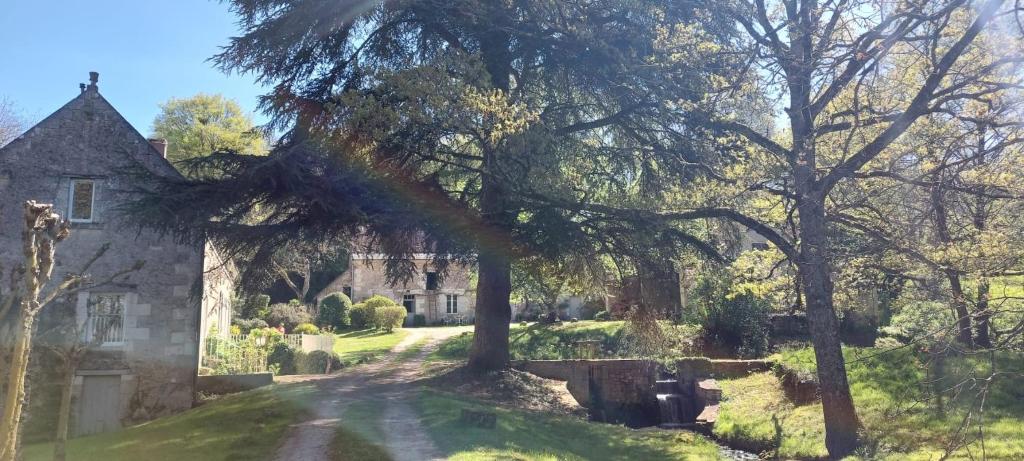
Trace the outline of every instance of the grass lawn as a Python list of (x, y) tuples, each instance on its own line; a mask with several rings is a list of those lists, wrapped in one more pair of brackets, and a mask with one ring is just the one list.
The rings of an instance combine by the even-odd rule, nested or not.
[(367, 329), (340, 333), (336, 337), (334, 349), (346, 366), (374, 360), (387, 353), (410, 333), (406, 330), (397, 329), (390, 333)]
[[(936, 398), (929, 398), (927, 368), (920, 355), (908, 349), (889, 351), (872, 348), (849, 348), (844, 351), (852, 392), (858, 412), (865, 429), (865, 447), (860, 454), (864, 459), (923, 460), (939, 459), (947, 446), (956, 441), (954, 435), (970, 409), (980, 404), (974, 382), (960, 389), (961, 394), (954, 399), (952, 391), (944, 393), (943, 415), (938, 411)], [(820, 403), (796, 407), (787, 400), (778, 379), (769, 372), (721, 382), (725, 398), (714, 432), (719, 438), (741, 443), (778, 447), (777, 455), (782, 458), (812, 458), (825, 456), (823, 420)], [(995, 380), (986, 397), (982, 424), (985, 434), (984, 448), (978, 438), (977, 412), (970, 428), (966, 429), (967, 444), (955, 450), (949, 459), (978, 459), (983, 451), (988, 460), (1015, 460), (1024, 458), (1024, 389), (1009, 375)], [(988, 376), (986, 361), (979, 358), (949, 359), (943, 389), (972, 376), (983, 378)], [(814, 373), (813, 351), (809, 348), (782, 352), (777, 357), (784, 366), (806, 373)], [(1020, 355), (994, 357), (1002, 370), (1024, 371), (1024, 362)]]
[[(706, 460), (719, 458), (718, 447), (704, 437), (685, 431), (632, 430), (622, 426), (599, 423), (591, 423), (571, 418), (505, 409), (467, 399), (462, 396), (425, 389), (415, 403), (425, 429), (443, 454), (452, 460), (621, 460), (625, 459), (646, 460)], [(493, 429), (468, 427), (460, 422), (461, 409), (492, 411), (497, 414), (497, 426)]]
[[(631, 341), (625, 340), (624, 321), (582, 321), (578, 322), (566, 322), (556, 325), (531, 324), (527, 326), (513, 325), (510, 330), (510, 352), (513, 360), (531, 359), (536, 360), (577, 358), (575, 342), (582, 340), (595, 340), (600, 342), (600, 352), (598, 358), (628, 357), (637, 355), (629, 348)], [(439, 348), (427, 358), (431, 361), (445, 361), (462, 360), (466, 358), (473, 339), (473, 333), (464, 333), (442, 343)], [(697, 327), (688, 325), (677, 326), (666, 324), (664, 330), (672, 345), (679, 355), (690, 355), (683, 353), (698, 333)]]
[[(276, 449), (289, 425), (299, 420), (304, 413), (302, 400), (312, 389), (308, 385), (286, 385), (269, 387), (224, 397), (183, 413), (127, 428), (117, 432), (72, 439), (67, 449), (68, 461), (98, 461), (121, 460), (169, 461), (272, 460)], [(31, 461), (52, 460), (52, 443), (26, 446), (24, 459)]]

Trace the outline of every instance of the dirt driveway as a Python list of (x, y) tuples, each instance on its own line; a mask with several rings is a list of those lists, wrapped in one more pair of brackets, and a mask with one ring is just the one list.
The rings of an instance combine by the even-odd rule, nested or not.
[[(422, 366), (426, 356), (445, 339), (473, 330), (471, 326), (453, 327), (414, 328), (389, 354), (377, 362), (356, 366), (334, 375), (284, 377), (283, 382), (309, 382), (315, 385), (315, 391), (306, 403), (312, 412), (312, 418), (292, 426), (275, 459), (282, 460), (330, 460), (329, 446), (340, 420), (340, 416), (346, 405), (371, 396), (385, 403), (381, 411), (387, 450), (396, 461), (444, 459), (422, 428), (417, 415), (407, 399), (414, 394), (411, 383), (422, 377)], [(400, 358), (400, 353), (423, 340), (427, 341), (424, 347), (415, 355)]]

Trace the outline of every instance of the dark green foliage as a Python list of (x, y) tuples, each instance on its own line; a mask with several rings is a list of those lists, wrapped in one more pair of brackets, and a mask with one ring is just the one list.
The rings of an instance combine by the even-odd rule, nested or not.
[(269, 312), (270, 296), (263, 294), (259, 294), (245, 297), (237, 297), (233, 299), (233, 308), (236, 318), (249, 319), (265, 319)]
[(414, 314), (413, 321), (413, 326), (415, 327), (419, 327), (426, 326), (426, 319), (425, 315), (421, 314)]
[(597, 314), (605, 310), (605, 303), (592, 300), (588, 300), (580, 307), (580, 320), (596, 320)]
[(357, 329), (364, 329), (369, 327), (372, 322), (373, 311), (363, 303), (357, 303), (352, 306), (350, 313), (351, 326)]
[(379, 306), (375, 309), (373, 327), (386, 332), (390, 332), (394, 329), (402, 326), (404, 320), (408, 314), (404, 307), (396, 305)]
[(286, 331), (290, 331), (298, 325), (302, 323), (309, 323), (313, 320), (311, 316), (304, 306), (297, 303), (280, 303), (272, 305), (266, 319), (268, 324), (273, 327), (280, 325), (284, 326)]
[(243, 334), (245, 334), (254, 329), (261, 329), (266, 328), (269, 326), (267, 322), (258, 318), (236, 318), (232, 320), (232, 324), (238, 326)]
[(760, 357), (767, 353), (770, 328), (769, 314), (771, 310), (770, 302), (747, 291), (731, 293), (731, 279), (719, 274), (706, 274), (698, 282), (694, 290), (694, 299), (700, 308), (702, 316), (701, 321), (706, 339), (712, 344), (742, 357)]
[(352, 302), (345, 294), (338, 292), (329, 295), (321, 300), (317, 320), (317, 324), (322, 327), (331, 326), (340, 329), (347, 327), (351, 324), (350, 312), (352, 307)]
[(298, 353), (296, 356), (296, 374), (323, 374), (340, 370), (343, 366), (341, 359), (336, 353), (318, 350), (308, 353)]
[(391, 299), (380, 295), (376, 295), (364, 301), (356, 304), (352, 307), (350, 316), (352, 326), (359, 329), (371, 328), (384, 330), (389, 332), (396, 328), (401, 326), (407, 313), (404, 307), (398, 305)]
[(278, 367), (278, 375), (287, 375), (296, 374), (296, 357), (302, 352), (284, 343), (276, 343), (268, 356), (268, 365)]

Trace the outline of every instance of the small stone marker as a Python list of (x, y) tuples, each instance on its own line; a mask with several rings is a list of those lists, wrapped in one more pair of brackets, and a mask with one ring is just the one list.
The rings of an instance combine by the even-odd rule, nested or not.
[(491, 412), (473, 411), (475, 410), (462, 409), (461, 412), (460, 422), (465, 425), (486, 429), (494, 429), (496, 426), (496, 414)]

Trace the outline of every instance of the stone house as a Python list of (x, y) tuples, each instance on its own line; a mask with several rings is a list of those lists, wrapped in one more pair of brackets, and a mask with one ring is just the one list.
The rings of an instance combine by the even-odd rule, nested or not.
[[(102, 345), (90, 352), (74, 378), (73, 433), (78, 435), (101, 432), (190, 408), (195, 400), (195, 387), (200, 351), (206, 335), (215, 324), (225, 333), (230, 322), (233, 270), (210, 245), (178, 244), (172, 237), (138, 229), (125, 222), (118, 206), (132, 199), (130, 190), (144, 182), (147, 175), (178, 175), (166, 158), (166, 141), (148, 141), (120, 115), (99, 92), (96, 73), (90, 73), (90, 85), (80, 84), (80, 95), (0, 149), (0, 261), (6, 269), (20, 263), (21, 205), (28, 200), (52, 203), (71, 223), (72, 235), (58, 247), (54, 281), (79, 268), (106, 243), (111, 247), (88, 271), (96, 281), (143, 260), (144, 267), (127, 278), (45, 307), (39, 325), (73, 321), (85, 325), (85, 335), (104, 334)], [(34, 383), (30, 405), (51, 405), (54, 394), (46, 389), (52, 380), (43, 378)], [(37, 367), (45, 358), (41, 347), (37, 347), (32, 358)]]
[(355, 253), (350, 256), (348, 269), (329, 284), (315, 296), (318, 301), (332, 293), (343, 292), (356, 303), (375, 295), (385, 296), (404, 306), (408, 313), (406, 324), (411, 324), (415, 314), (423, 315), (428, 324), (457, 321), (473, 323), (476, 299), (475, 274), (471, 268), (461, 264), (451, 264), (443, 280), (430, 264), (431, 255), (424, 253), (413, 254), (412, 262), (419, 270), (408, 282), (396, 284), (387, 283), (384, 266), (385, 256), (381, 254), (367, 253)]

